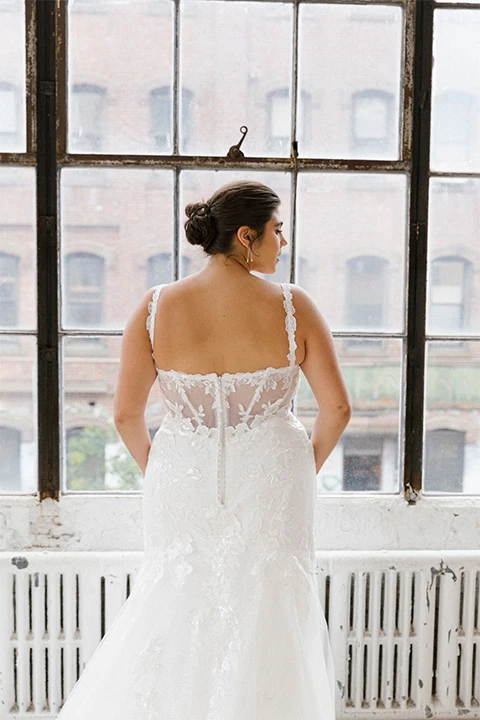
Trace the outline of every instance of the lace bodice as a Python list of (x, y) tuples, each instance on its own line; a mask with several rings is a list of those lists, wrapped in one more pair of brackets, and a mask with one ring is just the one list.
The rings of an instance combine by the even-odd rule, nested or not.
[[(296, 322), (291, 290), (288, 284), (282, 284), (285, 312), (285, 325), (289, 341), (288, 364), (279, 368), (273, 367), (261, 368), (253, 372), (192, 374), (176, 370), (162, 370), (155, 365), (163, 398), (171, 416), (183, 421), (183, 427), (194, 430), (238, 428), (237, 430), (252, 428), (272, 415), (290, 410), (290, 404), (297, 390), (299, 366), (295, 363), (296, 353), (296, 343), (295, 338)], [(146, 325), (149, 333), (153, 360), (154, 330), (158, 299), (163, 285), (157, 285), (148, 307), (149, 311)]]

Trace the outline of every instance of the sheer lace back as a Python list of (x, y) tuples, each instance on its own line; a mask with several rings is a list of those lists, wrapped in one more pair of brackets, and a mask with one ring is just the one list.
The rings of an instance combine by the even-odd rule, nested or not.
[[(184, 427), (194, 430), (202, 428), (219, 428), (220, 430), (228, 428), (251, 428), (276, 414), (290, 412), (290, 404), (297, 390), (299, 366), (295, 363), (296, 355), (296, 343), (295, 338), (296, 322), (291, 290), (288, 284), (282, 284), (285, 313), (285, 327), (288, 335), (289, 349), (287, 356), (288, 364), (279, 368), (273, 367), (261, 368), (252, 372), (194, 374), (176, 370), (162, 370), (155, 365), (162, 394), (170, 416), (183, 422)], [(155, 286), (152, 298), (148, 306), (149, 313), (146, 325), (149, 334), (153, 357), (155, 320), (159, 295), (164, 285)]]

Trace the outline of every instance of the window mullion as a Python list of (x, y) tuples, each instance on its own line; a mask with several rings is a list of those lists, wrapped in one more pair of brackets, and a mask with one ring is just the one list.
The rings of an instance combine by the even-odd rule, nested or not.
[(26, 47), (26, 150), (28, 155), (36, 152), (35, 102), (36, 78), (36, 54), (35, 31), (35, 2), (32, 0), (26, 0), (25, 11)]
[(180, 277), (180, 214), (180, 170), (177, 166), (174, 170), (173, 206), (173, 263), (174, 281), (178, 280)]
[(410, 502), (415, 502), (417, 493), (422, 489), (423, 426), (424, 422), (426, 292), (429, 185), (430, 132), (433, 34), (433, 0), (424, 0), (416, 3), (414, 78), (413, 94), (414, 98), (411, 189), (410, 202), (409, 256), (407, 310), (407, 340), (405, 437), (404, 496)]
[(400, 158), (407, 162), (411, 162), (412, 150), (413, 97), (412, 91), (415, 54), (415, 22), (416, 0), (407, 0), (404, 10), (404, 50), (403, 65), (401, 98), (403, 98), (403, 111), (400, 132)]
[(293, 168), (291, 184), (291, 246), (290, 253), (291, 257), (290, 274), (290, 281), (293, 282), (296, 278), (296, 254), (295, 250), (296, 246), (296, 228), (297, 206), (298, 166), (297, 160), (298, 154), (297, 129), (297, 108), (298, 86), (298, 53), (299, 31), (299, 1), (295, 0), (294, 8), (293, 35), (292, 49), (293, 53), (292, 64), (293, 68), (292, 81), (292, 131), (291, 154)]
[(56, 139), (57, 157), (62, 159), (66, 155), (67, 149), (68, 116), (67, 79), (67, 54), (68, 32), (67, 21), (68, 13), (67, 2), (64, 0), (56, 0), (57, 7), (56, 46), (56, 93), (57, 97), (56, 108), (58, 119)]
[(180, 120), (179, 107), (179, 97), (180, 93), (179, 88), (179, 59), (180, 37), (180, 0), (175, 0), (174, 9), (174, 25), (173, 30), (174, 34), (173, 57), (173, 87), (172, 96), (173, 102), (172, 104), (173, 116), (172, 120), (173, 124), (173, 151), (174, 155), (178, 155), (179, 151), (179, 139), (180, 131), (179, 124)]
[(58, 499), (60, 483), (60, 458), (58, 352), (57, 255), (57, 192), (56, 169), (56, 120), (55, 5), (54, 0), (44, 0), (36, 5), (37, 91), (37, 111), (36, 122), (37, 144), (37, 175), (36, 192), (37, 214), (37, 268), (38, 324), (37, 368), (38, 378), (38, 405), (37, 416), (39, 497), (41, 501), (47, 497)]
[[(174, 7), (174, 25), (173, 30), (174, 34), (173, 55), (173, 84), (172, 95), (173, 101), (172, 105), (173, 113), (173, 153), (178, 156), (179, 152), (180, 124), (180, 40), (180, 0), (175, 0)], [(180, 169), (177, 165), (174, 169), (173, 224), (173, 266), (174, 280), (179, 280), (181, 270), (180, 263)]]

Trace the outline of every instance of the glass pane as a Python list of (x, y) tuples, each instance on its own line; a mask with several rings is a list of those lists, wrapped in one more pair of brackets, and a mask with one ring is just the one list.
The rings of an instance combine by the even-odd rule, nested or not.
[[(297, 225), (297, 282), (309, 292), (319, 306), (331, 328), (336, 330), (404, 332), (405, 282), (405, 251), (407, 239), (407, 178), (404, 174), (356, 173), (326, 173), (303, 173), (299, 174)], [(375, 353), (380, 350), (381, 341), (352, 340), (349, 345), (352, 351)]]
[[(88, 329), (92, 328), (121, 329), (134, 305), (151, 285), (164, 281), (166, 264), (171, 268), (173, 245), (172, 172), (167, 170), (133, 169), (127, 168), (115, 169), (67, 168), (61, 172), (61, 229), (62, 322), (64, 328)], [(164, 261), (155, 265), (155, 272), (151, 272), (151, 261), (160, 253), (164, 253)]]
[[(367, 491), (372, 492), (399, 493), (399, 456), (401, 373), (401, 340), (389, 340), (381, 357), (352, 359), (347, 338), (335, 338), (335, 344), (341, 368), (351, 399), (353, 412), (349, 423), (338, 443), (320, 470), (317, 476), (317, 493)], [(299, 390), (296, 399), (296, 414), (311, 435), (315, 418), (318, 412), (318, 405), (303, 373), (301, 373)]]
[(480, 180), (464, 178), (433, 178), (430, 185), (431, 190), (429, 205), (430, 218), (429, 223), (427, 321), (427, 332), (431, 334), (448, 335), (478, 334), (480, 330), (480, 299), (476, 290), (475, 277), (480, 273), (480, 249), (478, 241), (480, 234), (480, 218), (478, 212), (480, 200)]
[[(241, 150), (248, 156), (289, 156), (291, 139), (290, 102), (292, 43), (292, 5), (263, 2), (228, 2), (213, 0), (185, 0), (181, 5), (181, 64), (180, 73), (182, 85), (193, 94), (192, 108), (195, 122), (190, 142), (181, 137), (181, 152), (225, 156), (231, 146), (240, 141), (240, 126), (246, 125), (249, 131)], [(285, 94), (286, 101), (279, 106), (274, 100), (278, 93)], [(273, 51), (267, 50), (270, 42)]]
[(255, 180), (269, 186), (279, 195), (281, 202), (279, 210), (280, 218), (283, 222), (284, 235), (289, 244), (283, 247), (281, 256), (275, 274), (266, 274), (257, 272), (253, 268), (253, 274), (274, 282), (290, 282), (291, 248), (290, 237), (291, 233), (290, 222), (291, 177), (289, 173), (242, 171), (221, 171), (196, 170), (181, 172), (180, 195), (180, 226), (182, 230), (180, 245), (181, 260), (180, 267), (180, 276), (184, 277), (197, 272), (207, 263), (210, 256), (198, 245), (191, 245), (186, 239), (183, 228), (186, 217), (184, 213), (186, 205), (190, 203), (206, 201), (219, 188), (227, 183), (244, 180)]
[(10, 336), (0, 335), (0, 405), (1, 409), (0, 426), (0, 444), (2, 461), (0, 465), (0, 492), (21, 493), (35, 493), (37, 488), (37, 474), (36, 375), (36, 347), (35, 338), (26, 336)]
[(479, 0), (437, 0), (438, 2), (442, 2), (455, 4), (460, 3), (464, 4), (480, 5), (480, 4)]
[(31, 330), (36, 328), (36, 249), (35, 196), (35, 170), (31, 168), (23, 168), (11, 166), (2, 166), (0, 172), (0, 327), (4, 329), (26, 329)]
[(427, 344), (425, 430), (425, 438), (423, 462), (423, 486), (426, 493), (446, 493), (480, 494), (479, 476), (480, 472), (480, 416), (478, 410), (480, 403), (480, 341), (463, 342), (452, 348), (451, 344), (438, 341)]
[[(86, 359), (84, 339), (68, 338), (64, 339), (63, 368), (63, 477), (62, 484), (65, 491), (133, 491), (142, 489), (143, 476), (138, 466), (119, 436), (113, 422), (113, 397), (117, 383), (120, 355), (121, 337), (90, 337), (94, 351), (90, 350)], [(152, 438), (166, 412), (158, 382), (152, 388), (146, 411), (147, 424)]]
[(472, 10), (435, 10), (434, 41), (434, 60), (432, 80), (432, 103), (431, 166), (434, 170), (445, 171), (480, 171), (480, 9)]
[(26, 152), (26, 122), (25, 99), (26, 76), (25, 67), (25, 0), (9, 0), (8, 4), (0, 7), (0, 152)]
[[(170, 0), (156, 0), (155, 5), (165, 11), (152, 13), (152, 0), (137, 0), (131, 3), (120, 0), (96, 0), (95, 5), (79, 0), (69, 0), (68, 85), (68, 148), (70, 152), (85, 153), (113, 153), (148, 154), (172, 152), (171, 100), (167, 101), (168, 108), (160, 111), (157, 102), (158, 92), (166, 92), (170, 99), (172, 82), (173, 4)], [(159, 135), (164, 138), (159, 145)]]
[(313, 99), (304, 138), (299, 137), (299, 155), (310, 157), (337, 158), (399, 159), (400, 110), (402, 75), (403, 13), (401, 7), (374, 5), (338, 5), (320, 4), (300, 4), (299, 53), (299, 84), (302, 91)]

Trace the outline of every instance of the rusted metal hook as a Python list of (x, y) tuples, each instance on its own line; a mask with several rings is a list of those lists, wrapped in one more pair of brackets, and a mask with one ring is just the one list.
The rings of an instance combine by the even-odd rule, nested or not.
[(227, 154), (227, 158), (235, 160), (241, 157), (245, 157), (243, 153), (240, 148), (243, 142), (248, 131), (247, 126), (240, 126), (240, 132), (242, 133), (242, 137), (238, 143), (230, 148)]

